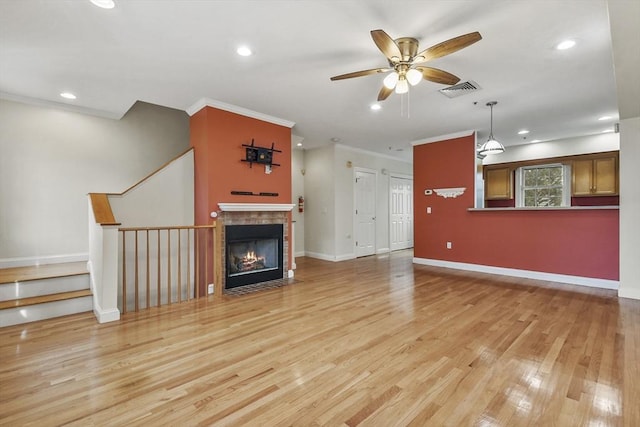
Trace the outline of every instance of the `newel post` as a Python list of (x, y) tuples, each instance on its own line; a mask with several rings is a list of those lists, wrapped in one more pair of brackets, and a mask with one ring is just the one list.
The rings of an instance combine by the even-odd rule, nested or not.
[(89, 198), (89, 261), (88, 266), (90, 274), (93, 296), (94, 314), (100, 323), (120, 320), (120, 312), (117, 305), (118, 299), (118, 228), (119, 224), (115, 222), (108, 200), (105, 194), (90, 193)]

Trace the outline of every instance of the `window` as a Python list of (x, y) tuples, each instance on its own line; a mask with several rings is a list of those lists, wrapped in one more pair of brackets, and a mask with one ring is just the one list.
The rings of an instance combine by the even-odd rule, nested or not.
[(546, 165), (527, 166), (518, 168), (516, 174), (516, 207), (561, 207), (570, 205), (570, 171), (568, 165), (558, 164), (548, 164)]

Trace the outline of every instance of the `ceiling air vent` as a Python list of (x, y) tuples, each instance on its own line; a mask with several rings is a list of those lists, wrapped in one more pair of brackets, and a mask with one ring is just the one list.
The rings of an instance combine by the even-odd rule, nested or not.
[(453, 98), (465, 95), (476, 91), (482, 88), (475, 82), (470, 80), (465, 82), (464, 82), (439, 90), (439, 92), (448, 97)]

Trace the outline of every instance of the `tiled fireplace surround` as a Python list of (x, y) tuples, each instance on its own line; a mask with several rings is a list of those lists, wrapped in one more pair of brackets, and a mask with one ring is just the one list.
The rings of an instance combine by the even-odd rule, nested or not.
[(249, 225), (272, 224), (283, 224), (283, 278), (286, 278), (289, 269), (288, 256), (289, 247), (288, 242), (288, 216), (287, 211), (290, 211), (293, 205), (266, 205), (268, 210), (260, 210), (262, 205), (246, 205), (238, 206), (234, 204), (220, 204), (221, 210), (217, 212), (217, 224), (219, 240), (215, 245), (216, 257), (221, 260), (219, 265), (222, 270), (219, 276), (223, 283), (222, 289), (226, 289), (226, 253), (225, 248), (226, 248), (225, 225)]

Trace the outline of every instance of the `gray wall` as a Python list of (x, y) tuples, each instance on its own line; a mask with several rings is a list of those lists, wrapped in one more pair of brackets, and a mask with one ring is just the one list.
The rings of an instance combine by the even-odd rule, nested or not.
[(295, 221), (295, 229), (294, 256), (304, 256), (305, 248), (305, 237), (304, 233), (305, 227), (305, 213), (299, 213), (297, 204), (299, 196), (305, 196), (304, 174), (306, 174), (304, 162), (304, 151), (300, 149), (292, 149), (292, 199), (291, 203), (296, 204), (292, 213), (292, 220)]
[(304, 185), (305, 189), (305, 223), (304, 230), (306, 255), (322, 258), (324, 254), (333, 256), (335, 252), (335, 244), (334, 233), (335, 227), (334, 216), (334, 203), (333, 146), (327, 146), (321, 148), (306, 150), (304, 155), (305, 167)]
[[(413, 168), (411, 163), (341, 145), (333, 145), (305, 151), (304, 159), (305, 171), (305, 184), (307, 208), (305, 212), (305, 252), (307, 256), (334, 261), (350, 259), (355, 257), (354, 228), (354, 171), (356, 167), (377, 170), (376, 219), (376, 252), (381, 253), (389, 251), (389, 177), (391, 173), (412, 175)], [(382, 173), (382, 169), (386, 169), (386, 175)]]
[(86, 255), (88, 249), (87, 192), (121, 192), (187, 149), (189, 145), (189, 120), (186, 112), (137, 102), (121, 120), (113, 120), (45, 107), (35, 106), (0, 99), (0, 266), (18, 263), (27, 264), (47, 262), (60, 258)]

